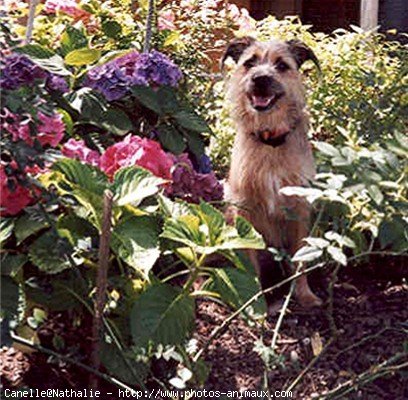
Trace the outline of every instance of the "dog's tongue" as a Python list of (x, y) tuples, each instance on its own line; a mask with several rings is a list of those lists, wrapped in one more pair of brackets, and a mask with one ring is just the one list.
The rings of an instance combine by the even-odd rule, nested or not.
[(271, 100), (271, 97), (265, 97), (257, 96), (253, 96), (252, 98), (252, 102), (254, 106), (259, 107), (267, 107)]

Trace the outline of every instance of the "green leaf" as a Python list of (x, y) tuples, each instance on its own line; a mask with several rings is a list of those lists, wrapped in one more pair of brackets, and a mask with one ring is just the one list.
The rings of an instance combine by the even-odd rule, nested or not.
[(102, 22), (102, 29), (106, 36), (110, 38), (115, 38), (122, 33), (122, 29), (121, 25), (117, 22), (113, 20), (109, 20), (107, 21)]
[(88, 46), (88, 40), (85, 34), (82, 30), (72, 27), (74, 26), (67, 25), (61, 37), (60, 43), (61, 47), (62, 54), (65, 56), (73, 50), (78, 49), (84, 48)]
[(25, 54), (25, 55), (39, 59), (45, 59), (53, 57), (56, 54), (53, 51), (43, 46), (36, 44), (28, 44), (23, 46), (15, 48), (14, 51), (18, 53)]
[(129, 167), (120, 169), (115, 175), (112, 188), (115, 202), (120, 206), (131, 204), (136, 207), (146, 198), (155, 194), (160, 190), (160, 186), (167, 181), (155, 176), (151, 172), (140, 167)]
[(74, 159), (65, 158), (53, 163), (52, 169), (61, 173), (68, 184), (94, 193), (102, 195), (108, 184), (108, 180), (105, 174), (97, 168)]
[(322, 153), (328, 156), (334, 157), (338, 157), (341, 155), (340, 154), (339, 150), (334, 147), (334, 146), (330, 144), (325, 142), (320, 142), (316, 141), (312, 143), (314, 144), (314, 146)]
[(160, 107), (163, 113), (172, 115), (181, 109), (181, 105), (178, 99), (176, 90), (173, 87), (163, 86), (158, 89), (157, 94)]
[(315, 247), (323, 249), (324, 248), (328, 246), (329, 246), (330, 243), (326, 240), (321, 238), (308, 237), (303, 240), (312, 247)]
[(64, 58), (66, 65), (77, 66), (89, 65), (95, 63), (101, 56), (101, 51), (96, 49), (83, 48), (81, 49), (77, 49), (70, 52)]
[(86, 211), (89, 216), (89, 220), (99, 231), (101, 228), (101, 220), (103, 213), (103, 192), (108, 186), (108, 180), (105, 174), (98, 169), (87, 164), (84, 164), (77, 160), (71, 159), (63, 159), (53, 164), (52, 169), (60, 173), (55, 174), (49, 183), (55, 184), (59, 190), (61, 194), (69, 194), (73, 196)]
[(166, 47), (174, 45), (179, 45), (177, 44), (182, 43), (181, 38), (180, 32), (176, 31), (171, 31), (165, 40), (163, 46)]
[(24, 254), (12, 254), (7, 252), (2, 254), (0, 265), (1, 265), (1, 275), (8, 276), (14, 278), (21, 270), (24, 265), (28, 260), (28, 257)]
[(180, 344), (185, 340), (192, 330), (194, 325), (194, 301), (188, 294), (184, 293), (178, 288), (165, 284), (159, 284), (148, 287), (146, 291), (142, 293), (133, 306), (130, 316), (130, 322), (132, 335), (134, 343), (138, 346), (146, 346), (150, 341), (157, 345)]
[(147, 86), (135, 86), (131, 88), (131, 92), (142, 105), (153, 111), (157, 114), (162, 115), (163, 111), (160, 105), (160, 98), (158, 92)]
[(57, 228), (58, 234), (62, 237), (67, 238), (72, 246), (76, 246), (78, 243), (78, 241), (88, 237), (94, 237), (98, 236), (98, 233), (92, 225), (85, 219), (72, 214), (67, 215), (61, 215), (57, 222)]
[(54, 231), (48, 231), (33, 242), (29, 249), (29, 255), (30, 261), (38, 267), (42, 271), (51, 274), (55, 274), (72, 267), (67, 256), (73, 253), (72, 247), (66, 239), (59, 237)]
[(211, 131), (208, 125), (204, 119), (200, 116), (192, 111), (182, 110), (173, 115), (175, 119), (180, 126), (190, 131), (201, 133), (205, 132), (210, 133)]
[(17, 283), (10, 277), (6, 276), (2, 276), (1, 281), (1, 310), (3, 315), (7, 317), (11, 317), (16, 316), (18, 312), (19, 296), (19, 287)]
[(307, 262), (312, 261), (318, 258), (323, 254), (323, 250), (319, 248), (312, 246), (304, 246), (297, 251), (292, 258), (293, 263), (294, 262)]
[(104, 98), (98, 93), (87, 87), (85, 87), (72, 92), (68, 93), (65, 97), (71, 107), (79, 113), (81, 118), (82, 119), (93, 122), (99, 126), (101, 120), (103, 115), (108, 109), (108, 105)]
[(32, 56), (28, 57), (36, 64), (47, 71), (57, 75), (66, 76), (72, 76), (72, 74), (69, 70), (65, 68), (63, 58), (58, 55), (53, 55), (52, 57), (46, 58), (39, 58)]
[(218, 251), (241, 249), (263, 249), (265, 245), (260, 234), (256, 232), (249, 222), (238, 216), (235, 226), (227, 225), (221, 213), (209, 205), (203, 202), (199, 205), (189, 205), (190, 213), (170, 218), (165, 221), (164, 229), (161, 237), (189, 247), (200, 254), (211, 254)]
[(408, 251), (408, 223), (399, 217), (395, 217), (392, 219), (382, 221), (379, 227), (378, 237), (380, 242), (381, 249), (390, 249), (393, 251)]
[[(223, 301), (230, 306), (237, 309), (257, 293), (261, 290), (260, 284), (255, 276), (244, 271), (233, 268), (215, 268), (210, 271), (212, 277), (205, 289), (218, 293)], [(256, 312), (262, 314), (266, 312), (266, 308), (265, 299), (262, 297), (256, 302), (252, 304)]]
[(29, 237), (34, 234), (45, 228), (50, 227), (47, 221), (43, 219), (35, 218), (35, 215), (25, 214), (17, 220), (15, 227), (15, 235), (17, 239), (17, 246)]
[[(147, 376), (148, 370), (148, 366), (135, 360), (131, 351), (129, 355), (123, 351), (119, 350), (116, 345), (103, 342), (102, 344), (101, 357), (101, 361), (107, 371), (122, 382), (124, 382), (133, 385), (136, 383), (141, 386)], [(129, 367), (131, 364), (132, 370)]]
[(374, 201), (377, 205), (379, 205), (383, 202), (384, 198), (384, 196), (382, 192), (378, 186), (376, 185), (368, 185), (367, 188), (367, 190), (370, 196)]
[(169, 125), (160, 125), (157, 129), (160, 143), (161, 143), (164, 149), (176, 155), (181, 154), (186, 148), (186, 144), (182, 135), (173, 127)]
[(114, 134), (121, 136), (125, 135), (130, 132), (133, 128), (133, 124), (127, 114), (122, 110), (118, 108), (114, 107), (110, 107), (109, 109), (102, 114), (101, 121), (101, 125), (108, 131)]
[(158, 239), (160, 230), (156, 218), (148, 216), (142, 216), (140, 217), (131, 217), (118, 224), (114, 229), (112, 233), (111, 247), (116, 254), (125, 262), (140, 272), (147, 280), (150, 271), (160, 255), (159, 244)]
[(6, 218), (2, 217), (0, 220), (0, 245), (4, 242), (12, 235), (14, 227), (15, 222), (15, 218)]
[(186, 136), (187, 141), (189, 149), (197, 158), (199, 158), (204, 154), (205, 146), (204, 141), (201, 135), (195, 132), (189, 132)]
[(347, 258), (345, 254), (343, 252), (341, 248), (333, 246), (328, 246), (327, 249), (328, 253), (332, 256), (333, 259), (342, 265), (345, 266), (347, 265)]

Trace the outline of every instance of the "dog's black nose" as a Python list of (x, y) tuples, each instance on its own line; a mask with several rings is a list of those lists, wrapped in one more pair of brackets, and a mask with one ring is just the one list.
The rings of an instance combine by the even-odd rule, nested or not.
[(266, 87), (271, 86), (274, 80), (271, 76), (267, 75), (263, 75), (257, 76), (256, 75), (252, 77), (252, 80), (255, 86), (258, 87)]

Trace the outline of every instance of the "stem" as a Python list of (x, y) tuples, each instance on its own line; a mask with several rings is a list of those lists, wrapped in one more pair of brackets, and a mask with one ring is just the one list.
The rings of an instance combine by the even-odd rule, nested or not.
[(327, 318), (329, 323), (331, 334), (335, 339), (338, 335), (338, 331), (334, 318), (333, 314), (334, 312), (334, 286), (337, 281), (338, 273), (342, 265), (338, 263), (333, 271), (331, 280), (329, 284), (328, 291), (329, 296), (328, 300), (327, 313)]
[(30, 40), (31, 41), (33, 29), (36, 8), (40, 0), (30, 0), (29, 3), (29, 12), (26, 29), (26, 33), (25, 44), (29, 44)]
[(283, 280), (277, 284), (269, 288), (260, 291), (248, 300), (239, 308), (228, 317), (214, 330), (205, 344), (195, 355), (193, 361), (197, 362), (198, 360), (208, 348), (212, 341), (221, 334), (232, 321), (242, 312), (249, 306), (256, 301), (262, 296), (273, 291), (287, 283), (291, 282), (301, 276), (324, 266), (324, 263), (319, 263), (319, 264), (299, 272), (297, 272), (291, 276)]
[[(95, 312), (92, 332), (93, 348), (91, 361), (93, 369), (99, 370), (101, 362), (100, 358), (101, 346), (101, 332), (103, 328), (103, 313), (106, 299), (107, 281), (107, 274), (109, 261), (110, 241), (112, 222), (111, 224), (112, 215), (113, 193), (109, 190), (105, 190), (104, 195), (103, 216), (102, 231), (100, 237), (100, 243), (98, 257), (98, 268), (96, 285)], [(96, 389), (98, 384), (97, 381), (93, 375), (90, 383), (92, 388)]]
[(123, 389), (128, 390), (133, 392), (133, 389), (120, 381), (104, 373), (98, 371), (79, 361), (77, 361), (67, 356), (63, 355), (39, 345), (17, 335), (13, 332), (11, 332), (11, 336), (13, 340), (19, 343), (57, 358), (65, 361), (71, 364), (81, 368), (86, 371), (105, 380), (110, 383), (115, 385)]
[(153, 19), (154, 17), (155, 1), (153, 0), (149, 0), (148, 6), (148, 10), (146, 22), (146, 32), (144, 45), (143, 50), (144, 53), (148, 53), (150, 50), (150, 45), (152, 34)]

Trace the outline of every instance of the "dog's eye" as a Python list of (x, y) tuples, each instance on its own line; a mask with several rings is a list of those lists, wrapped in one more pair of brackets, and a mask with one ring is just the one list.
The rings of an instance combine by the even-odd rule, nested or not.
[(275, 65), (276, 69), (280, 72), (284, 72), (291, 68), (289, 66), (287, 63), (282, 60), (278, 60), (276, 64)]
[(245, 66), (245, 68), (249, 69), (255, 66), (257, 62), (257, 58), (258, 57), (254, 56), (252, 57), (246, 61), (245, 61), (243, 65)]

